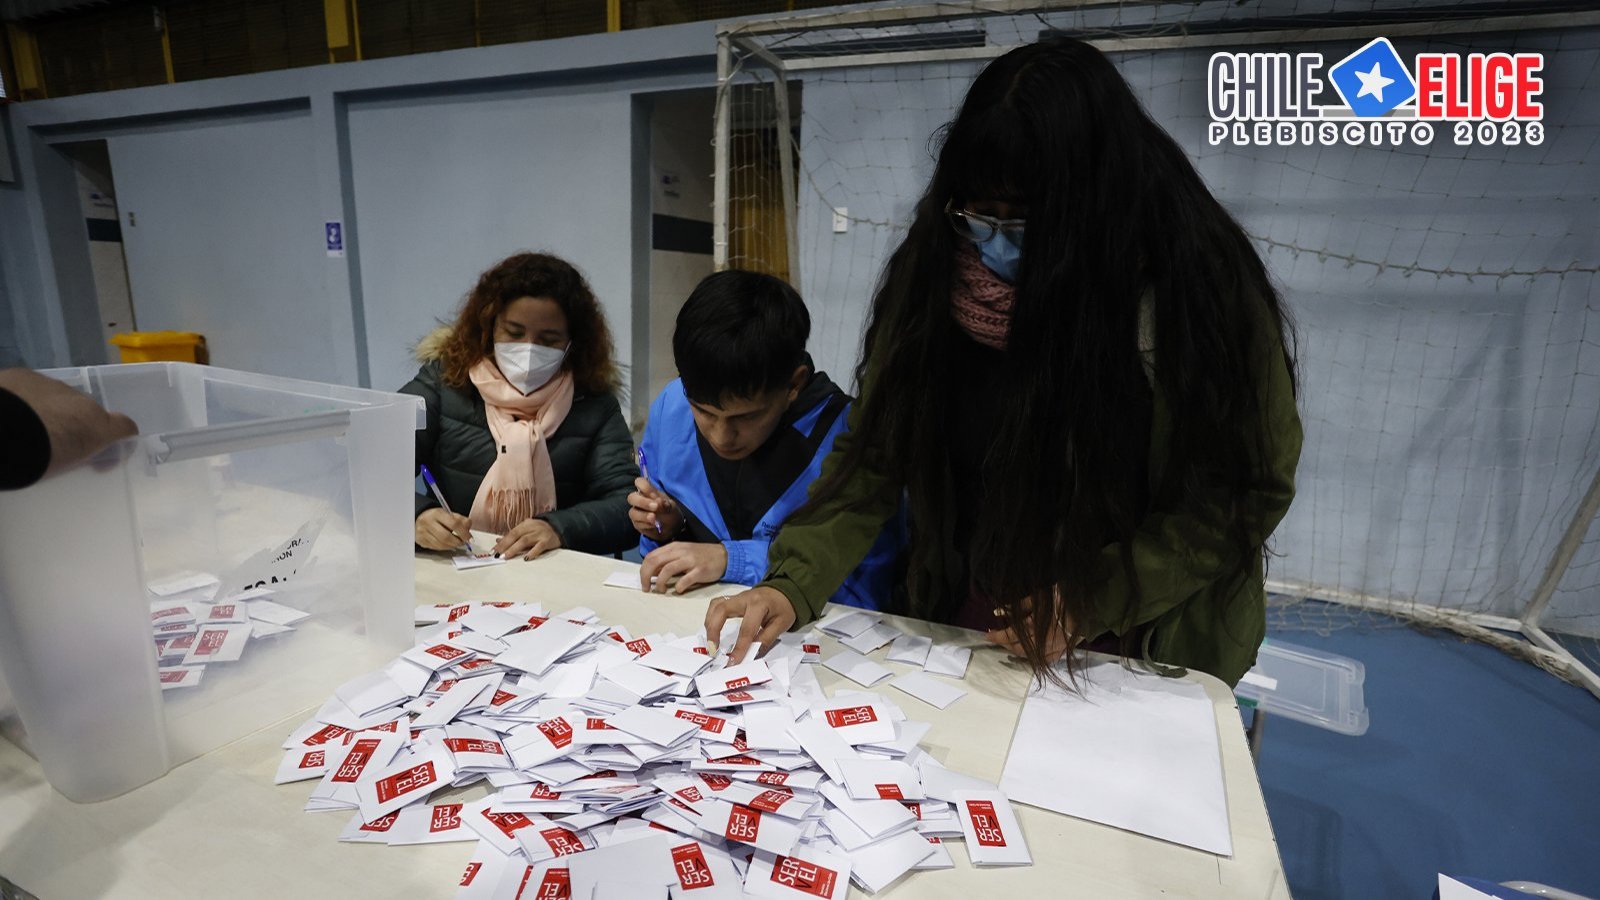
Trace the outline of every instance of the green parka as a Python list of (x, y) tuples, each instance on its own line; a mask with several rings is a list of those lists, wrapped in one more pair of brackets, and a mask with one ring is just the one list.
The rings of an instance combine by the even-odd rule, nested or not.
[[(1180, 498), (1162, 481), (1174, 423), (1157, 379), (1151, 378), (1154, 392), (1149, 460), (1152, 500), (1149, 512), (1132, 538), (1132, 561), (1138, 573), (1140, 600), (1131, 621), (1114, 621), (1133, 589), (1121, 562), (1121, 544), (1109, 545), (1102, 551), (1107, 570), (1114, 573), (1098, 594), (1099, 621), (1086, 623), (1087, 634), (1122, 633), (1147, 626), (1143, 655), (1151, 661), (1205, 671), (1234, 686), (1252, 666), (1265, 632), (1264, 572), (1259, 554), (1244, 582), (1228, 577), (1237, 571), (1240, 551), (1227, 534), (1223, 498)], [(900, 497), (902, 486), (892, 483), (870, 454), (850, 484), (803, 524), (791, 522), (780, 531), (769, 552), (769, 571), (762, 585), (782, 591), (794, 607), (798, 625), (813, 621), (846, 575), (863, 556)], [(1263, 545), (1291, 504), (1302, 436), (1288, 365), (1276, 333), (1258, 343), (1263, 348), (1254, 361), (1262, 391), (1268, 463), (1265, 477), (1250, 487), (1238, 505), (1252, 541)], [(823, 465), (819, 484), (835, 469), (858, 433), (859, 419), (874, 386), (870, 366), (860, 401), (851, 408), (848, 431), (840, 435)], [(1159, 365), (1159, 355), (1141, 338), (1141, 349)], [(913, 596), (911, 614), (919, 614)]]

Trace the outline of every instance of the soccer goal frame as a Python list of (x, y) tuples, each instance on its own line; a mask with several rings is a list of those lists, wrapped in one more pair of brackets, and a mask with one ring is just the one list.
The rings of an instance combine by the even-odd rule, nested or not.
[[(718, 77), (714, 127), (714, 265), (719, 271), (738, 261), (730, 259), (729, 175), (734, 163), (730, 156), (731, 98), (735, 84), (754, 77), (780, 86), (772, 92), (778, 124), (786, 270), (801, 291), (796, 209), (798, 144), (791, 138), (797, 127), (785, 88), (795, 73), (824, 69), (993, 59), (1019, 44), (851, 51), (835, 47), (820, 55), (773, 51), (782, 36), (850, 29), (923, 26), (953, 20), (1162, 5), (1158, 0), (967, 0), (771, 16), (719, 24), (716, 29)], [(1302, 583), (1270, 579), (1267, 587), (1275, 592), (1390, 615), (1451, 631), (1490, 644), (1533, 663), (1600, 696), (1600, 674), (1544, 628), (1540, 621), (1600, 512), (1600, 470), (1597, 466), (1586, 492), (1545, 564), (1541, 578), (1514, 618)], [(1573, 13), (1502, 13), (1424, 21), (1342, 22), (1325, 26), (1192, 33), (1167, 25), (1144, 34), (1084, 35), (1085, 40), (1107, 52), (1369, 40), (1375, 37), (1433, 36), (1527, 31), (1600, 25), (1600, 11)]]

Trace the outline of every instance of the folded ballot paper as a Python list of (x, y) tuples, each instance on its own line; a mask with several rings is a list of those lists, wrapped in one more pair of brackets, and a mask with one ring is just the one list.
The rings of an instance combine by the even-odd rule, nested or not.
[[(823, 662), (816, 634), (787, 635), (762, 656), (755, 647), (741, 660), (709, 656), (704, 636), (633, 635), (582, 607), (551, 614), (534, 603), (448, 603), (419, 609), (417, 644), (383, 668), (339, 686), (318, 714), (288, 735), (276, 782), (315, 781), (305, 809), (349, 814), (340, 841), (394, 845), (476, 842), (459, 884), (459, 897), (684, 898), (843, 898), (852, 882), (869, 893), (881, 890), (913, 872), (953, 867), (945, 842), (964, 839), (977, 866), (1030, 863), (1021, 829), (1005, 795), (990, 783), (945, 769), (918, 747), (930, 724), (910, 720), (892, 698), (869, 688), (880, 679), (862, 653), (896, 640), (873, 614), (824, 623), (860, 640), (832, 666), (859, 684), (825, 695), (810, 665)], [(900, 689), (921, 698), (929, 689), (919, 673)]]
[(293, 625), (311, 615), (268, 599), (274, 591), (256, 586), (218, 599), (219, 580), (209, 574), (186, 572), (148, 584), (151, 626), (158, 664), (158, 677), (163, 691), (199, 686), (208, 665), (239, 662), (251, 641), (273, 637), (294, 630)]

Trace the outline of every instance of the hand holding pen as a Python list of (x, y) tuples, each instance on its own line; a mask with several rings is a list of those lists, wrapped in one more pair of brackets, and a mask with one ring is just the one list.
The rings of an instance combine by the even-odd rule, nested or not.
[(642, 475), (635, 482), (636, 491), (628, 495), (630, 521), (641, 535), (660, 542), (676, 534), (683, 524), (682, 515), (674, 501), (652, 481), (649, 473), (647, 456), (642, 447), (638, 452), (638, 459)]
[(418, 545), (429, 549), (442, 550), (451, 550), (464, 546), (469, 553), (475, 553), (470, 540), (470, 523), (467, 518), (452, 512), (431, 472), (425, 465), (420, 467), (422, 477), (439, 504), (437, 508), (424, 511), (416, 520), (415, 540)]

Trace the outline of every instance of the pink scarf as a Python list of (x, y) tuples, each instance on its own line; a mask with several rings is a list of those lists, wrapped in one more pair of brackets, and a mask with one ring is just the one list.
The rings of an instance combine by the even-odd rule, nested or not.
[(479, 487), (469, 517), (474, 529), (500, 534), (527, 519), (555, 508), (557, 488), (546, 440), (557, 431), (572, 407), (575, 387), (570, 372), (562, 372), (526, 397), (506, 380), (490, 358), (483, 359), (470, 370), (469, 377), (485, 401), (488, 426), (500, 452)]
[(1006, 350), (1016, 288), (1003, 280), (984, 265), (978, 252), (970, 243), (963, 241), (957, 251), (955, 281), (951, 297), (952, 312), (957, 322), (976, 342), (997, 350)]

